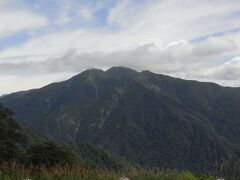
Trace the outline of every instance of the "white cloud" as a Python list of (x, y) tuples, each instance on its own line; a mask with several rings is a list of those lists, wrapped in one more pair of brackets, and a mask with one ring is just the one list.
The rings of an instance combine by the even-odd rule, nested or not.
[[(26, 75), (38, 74), (75, 73), (79, 72), (87, 68), (95, 67), (104, 68), (121, 65), (131, 67), (140, 70), (147, 69), (152, 71), (190, 79), (195, 79), (219, 82), (225, 85), (228, 84), (235, 85), (239, 83), (238, 65), (233, 58), (240, 56), (240, 32), (231, 32), (227, 33), (230, 29), (240, 28), (240, 16), (232, 17), (232, 13), (239, 11), (239, 2), (235, 0), (194, 0), (190, 1), (186, 0), (181, 1), (177, 0), (152, 0), (136, 3), (130, 0), (120, 0), (110, 11), (107, 19), (100, 19), (99, 21), (107, 20), (107, 25), (103, 27), (94, 27), (89, 21), (99, 19), (93, 15), (106, 4), (102, 1), (98, 8), (88, 4), (75, 7), (81, 23), (91, 24), (92, 28), (78, 28), (72, 29), (65, 26), (73, 17), (69, 17), (69, 8), (63, 6), (55, 23), (63, 23), (63, 28), (58, 30), (53, 30), (47, 34), (33, 38), (22, 44), (0, 51), (0, 73), (5, 76), (10, 75), (16, 75), (20, 78)], [(2, 13), (5, 13), (6, 22), (13, 23), (7, 26), (8, 29), (0, 28), (1, 34), (11, 33), (44, 26), (47, 20), (42, 16), (25, 9), (18, 9), (15, 15), (12, 11), (8, 17), (6, 8)], [(206, 41), (191, 43), (192, 39), (210, 36)], [(211, 37), (211, 34), (222, 32), (221, 37)], [(29, 88), (33, 87), (32, 83), (28, 80)], [(10, 22), (15, 16), (19, 16), (16, 20)], [(0, 27), (1, 25), (1, 15), (0, 17)], [(77, 49), (73, 52), (71, 49)]]
[(24, 76), (12, 75), (0, 76), (0, 95), (6, 94), (22, 90), (27, 90), (31, 87), (32, 88), (39, 88), (47, 84), (58, 81), (62, 81), (72, 76), (74, 74), (66, 74), (62, 73), (60, 74), (40, 75), (30, 76)]
[(196, 0), (190, 1), (182, 0), (184, 1), (173, 0), (153, 1), (149, 1), (152, 3), (146, 3), (141, 6), (129, 3), (132, 1), (119, 1), (111, 11), (109, 18), (110, 23), (114, 23), (122, 28), (129, 33), (140, 35), (143, 37), (153, 35), (167, 42), (173, 41), (177, 39), (189, 39), (226, 30), (230, 28), (239, 27), (239, 24), (236, 19), (232, 19), (228, 18), (229, 14), (240, 9), (236, 1), (219, 0), (221, 1), (214, 0), (210, 1), (206, 0), (200, 1)]
[(217, 54), (221, 54), (227, 52), (235, 50), (237, 48), (236, 44), (233, 40), (229, 39), (220, 38), (216, 37), (210, 37), (208, 40), (203, 42), (199, 44), (195, 47), (194, 52), (196, 55), (205, 56), (213, 55)]
[(92, 20), (94, 18), (93, 11), (92, 9), (86, 6), (87, 7), (80, 7), (78, 13), (79, 16), (81, 20), (88, 21)]
[(226, 62), (218, 67), (219, 68), (214, 69), (213, 74), (213, 75), (216, 79), (225, 80), (239, 80), (240, 74), (240, 57), (235, 57), (235, 58), (231, 60)]
[(63, 25), (70, 22), (73, 19), (70, 16), (70, 12), (72, 7), (71, 4), (71, 2), (66, 0), (62, 0), (60, 1), (62, 5), (60, 6), (58, 12), (56, 13), (58, 13), (55, 21), (54, 22), (54, 23), (59, 25)]
[(136, 12), (136, 8), (137, 4), (134, 3), (134, 4), (129, 0), (122, 0), (117, 3), (113, 9), (112, 8), (109, 14), (108, 19), (107, 19), (110, 24), (115, 24), (119, 26), (120, 27), (124, 27), (128, 25), (129, 25), (130, 18), (131, 19), (137, 14), (133, 13)]
[[(154, 39), (152, 44), (149, 39), (146, 44), (140, 44), (142, 45), (132, 50), (118, 51), (109, 53), (97, 52), (82, 53), (79, 49), (72, 49), (62, 56), (50, 58), (44, 61), (27, 61), (15, 63), (4, 63), (0, 64), (0, 72), (3, 74), (21, 74), (58, 73), (62, 72), (75, 73), (80, 72), (85, 69), (94, 67), (103, 68), (108, 68), (112, 66), (127, 66), (141, 70), (148, 69), (156, 72), (168, 74), (180, 74), (185, 77), (190, 76), (194, 77), (194, 74), (202, 74), (203, 68), (208, 68), (214, 65), (217, 59), (222, 55), (222, 50), (215, 53), (216, 57), (209, 55), (204, 52), (204, 57), (202, 53), (196, 54), (195, 49), (199, 46), (191, 43), (185, 40), (170, 43), (164, 46), (162, 45), (156, 44), (156, 39)], [(217, 41), (222, 41), (219, 37)]]
[(0, 38), (6, 36), (23, 31), (31, 30), (40, 28), (46, 26), (48, 22), (48, 19), (41, 15), (35, 13), (27, 9), (20, 8), (10, 7), (5, 3), (2, 5), (1, 3), (0, 10)]
[(60, 12), (55, 22), (55, 24), (59, 24), (62, 25), (70, 22), (71, 20), (71, 19), (67, 11), (64, 11)]
[[(216, 1), (209, 1), (205, 0), (198, 4), (196, 0), (192, 1), (178, 1), (174, 0), (154, 1), (140, 5), (133, 4), (132, 1), (123, 0), (118, 2), (115, 7), (111, 10), (108, 18), (109, 22), (121, 27), (121, 29), (117, 29), (115, 30), (103, 28), (99, 29), (80, 29), (52, 32), (41, 37), (34, 38), (22, 45), (14, 48), (11, 48), (3, 52), (0, 52), (0, 56), (14, 56), (34, 54), (41, 55), (56, 55), (72, 48), (77, 48), (83, 51), (98, 51), (111, 52), (128, 49), (137, 46), (141, 42), (151, 39), (159, 39), (163, 45), (182, 39), (190, 40), (197, 37), (211, 34), (216, 32), (228, 30), (240, 26), (240, 21), (236, 18), (230, 19), (228, 17), (230, 13), (239, 9), (235, 1), (228, 1), (224, 0)], [(95, 11), (92, 7), (86, 6), (87, 7), (82, 16), (88, 19), (92, 18), (92, 12)], [(64, 18), (63, 18), (63, 23), (69, 20)], [(234, 41), (240, 41), (237, 39)]]
[[(198, 45), (189, 42), (185, 40), (170, 43), (166, 45), (163, 45), (153, 38), (152, 42), (149, 40), (134, 49), (122, 51), (118, 51), (109, 53), (97, 52), (90, 52), (84, 53), (78, 49), (69, 50), (66, 54), (56, 57), (51, 57), (44, 61), (35, 61), (30, 59), (23, 61), (10, 63), (8, 62), (0, 63), (0, 71), (1, 77), (4, 83), (1, 83), (0, 88), (2, 92), (7, 92), (35, 87), (39, 87), (48, 83), (56, 80), (60, 77), (67, 78), (71, 75), (76, 74), (90, 68), (99, 68), (106, 69), (112, 66), (125, 66), (139, 70), (150, 70), (157, 73), (160, 73), (188, 79), (195, 79), (207, 81), (213, 81), (221, 83), (224, 85), (239, 85), (240, 59), (237, 58), (222, 65), (217, 64), (216, 61), (223, 56), (221, 51), (217, 51), (214, 56), (204, 53), (196, 54), (195, 51)], [(221, 41), (221, 37), (216, 41)], [(17, 82), (25, 82), (22, 84)], [(209, 40), (206, 40), (207, 45)], [(225, 81), (226, 78), (230, 81)]]

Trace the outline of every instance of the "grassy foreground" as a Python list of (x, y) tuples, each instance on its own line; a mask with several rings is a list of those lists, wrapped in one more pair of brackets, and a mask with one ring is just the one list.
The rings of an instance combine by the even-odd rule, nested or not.
[(27, 168), (15, 164), (9, 165), (5, 165), (0, 168), (0, 180), (29, 180), (27, 179), (35, 180), (117, 180), (121, 177), (126, 176), (132, 180), (214, 180), (214, 178), (205, 176), (199, 177), (200, 176), (195, 176), (190, 172), (186, 171), (184, 172), (162, 171), (158, 171), (138, 169), (133, 169), (125, 171), (119, 172), (107, 170), (103, 170), (91, 168), (82, 167), (78, 165), (68, 166), (62, 167), (58, 166), (51, 168), (42, 167), (40, 168), (33, 168), (29, 167)]

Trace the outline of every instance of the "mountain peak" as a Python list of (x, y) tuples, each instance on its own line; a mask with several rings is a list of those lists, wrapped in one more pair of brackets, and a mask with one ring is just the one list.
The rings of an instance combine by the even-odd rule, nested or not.
[(90, 74), (101, 73), (105, 72), (103, 70), (96, 68), (92, 68), (88, 69), (84, 71), (81, 73), (79, 74)]
[(71, 78), (71, 80), (78, 80), (84, 78), (88, 77), (86, 78), (97, 76), (95, 77), (101, 76), (104, 72), (103, 70), (95, 68), (90, 68), (92, 69), (88, 69), (82, 72)]
[(125, 67), (119, 66), (117, 67), (113, 67), (109, 69), (105, 72), (106, 74), (112, 77), (119, 78), (124, 78), (129, 76), (133, 76), (137, 74), (138, 74), (138, 72), (132, 69)]

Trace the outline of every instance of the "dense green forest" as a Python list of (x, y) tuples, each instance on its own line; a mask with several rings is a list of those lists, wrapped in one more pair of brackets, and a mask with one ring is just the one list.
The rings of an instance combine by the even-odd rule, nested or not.
[(43, 88), (24, 92), (19, 92), (1, 97), (0, 102), (5, 105), (0, 107), (0, 147), (1, 175), (6, 179), (16, 175), (22, 178), (25, 176), (43, 179), (45, 175), (50, 178), (58, 177), (71, 179), (76, 177), (84, 179), (99, 179), (114, 179), (125, 175), (132, 179), (213, 179), (217, 177), (224, 177), (228, 179), (240, 179), (240, 126), (239, 122), (240, 92), (239, 88), (227, 88), (211, 83), (204, 83), (179, 79), (152, 73), (146, 70), (140, 73), (130, 69), (117, 67), (105, 71), (93, 69), (84, 72), (64, 82), (51, 84)]
[(127, 176), (132, 179), (183, 179), (213, 179), (213, 177), (207, 176), (196, 176), (189, 172), (184, 172), (156, 170), (145, 170), (137, 167), (106, 151), (93, 145), (86, 143), (79, 144), (78, 147), (69, 145), (64, 145), (48, 140), (45, 138), (37, 138), (20, 127), (15, 121), (13, 117), (15, 113), (1, 105), (0, 108), (0, 134), (1, 132), (0, 141), (0, 179), (24, 179), (28, 178), (35, 179), (90, 179), (100, 179), (98, 180), (117, 179), (123, 176)]
[(144, 178), (147, 179), (168, 177), (168, 179), (178, 178), (179, 179), (193, 178), (194, 176), (189, 172), (177, 174), (173, 174), (165, 173), (161, 174), (150, 171), (149, 172), (137, 170), (126, 171), (131, 166), (124, 162), (105, 151), (90, 144), (79, 144), (76, 152), (73, 151), (76, 147), (71, 149), (70, 146), (61, 145), (45, 139), (43, 138), (32, 144), (31, 138), (33, 133), (29, 134), (20, 127), (13, 118), (14, 114), (11, 110), (0, 105), (0, 179), (9, 179), (20, 180), (29, 178), (34, 179), (77, 179), (116, 179), (122, 176), (123, 172), (119, 171), (121, 170), (130, 177), (134, 179)]

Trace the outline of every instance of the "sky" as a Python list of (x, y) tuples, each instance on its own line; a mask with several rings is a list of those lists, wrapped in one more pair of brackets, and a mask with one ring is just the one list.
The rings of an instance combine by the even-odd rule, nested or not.
[(0, 0), (0, 95), (41, 87), (53, 82), (59, 82), (90, 68), (99, 68), (105, 70), (113, 66), (125, 66), (139, 71), (146, 70), (181, 78), (217, 83), (224, 86), (240, 87), (240, 0), (234, 0), (33, 0)]

